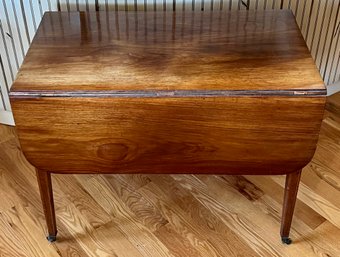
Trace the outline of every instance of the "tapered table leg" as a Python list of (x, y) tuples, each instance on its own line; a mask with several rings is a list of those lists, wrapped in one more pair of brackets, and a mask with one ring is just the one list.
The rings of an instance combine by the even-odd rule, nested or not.
[(285, 191), (284, 196), (283, 209), (282, 214), (281, 229), (281, 233), (280, 231), (282, 242), (286, 244), (289, 244), (293, 241), (289, 238), (289, 234), (291, 226), (294, 210), (297, 197), (297, 195), (300, 179), (301, 174), (301, 170), (298, 171), (293, 173), (291, 173), (286, 175)]
[(47, 237), (48, 241), (52, 242), (56, 240), (57, 230), (56, 226), (56, 222), (54, 206), (53, 195), (51, 179), (51, 175), (49, 172), (41, 171), (37, 170), (37, 178), (39, 186), (41, 199), (42, 201), (44, 212), (48, 230), (48, 235)]

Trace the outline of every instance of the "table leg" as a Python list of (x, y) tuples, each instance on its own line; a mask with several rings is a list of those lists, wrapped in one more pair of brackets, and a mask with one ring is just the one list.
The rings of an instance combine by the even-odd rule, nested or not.
[(300, 179), (301, 174), (301, 170), (298, 171), (293, 173), (286, 174), (285, 190), (282, 215), (281, 228), (281, 233), (280, 231), (282, 242), (286, 244), (289, 244), (293, 241), (289, 238), (289, 234), (291, 226), (297, 195)]
[(43, 171), (37, 170), (37, 178), (39, 186), (42, 203), (48, 230), (48, 234), (47, 238), (49, 242), (52, 242), (56, 240), (57, 231), (56, 224), (55, 212), (54, 208), (53, 195), (51, 179), (51, 174), (52, 173)]

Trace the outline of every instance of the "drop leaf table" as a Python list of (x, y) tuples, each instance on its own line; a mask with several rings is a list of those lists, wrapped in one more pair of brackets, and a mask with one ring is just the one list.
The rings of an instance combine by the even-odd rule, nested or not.
[(166, 173), (262, 175), (286, 175), (286, 180), (281, 229), (281, 238), (284, 243), (290, 244), (289, 234), (299, 182), (301, 170), (311, 159), (315, 150), (324, 110), (326, 90), (291, 12), (283, 10), (257, 11), (209, 11), (195, 12), (182, 10), (177, 12), (46, 12), (11, 90), (10, 97), (21, 147), (28, 161), (35, 166), (48, 230), (48, 241), (56, 240), (57, 228), (53, 200), (51, 173), (73, 174), (90, 173)]

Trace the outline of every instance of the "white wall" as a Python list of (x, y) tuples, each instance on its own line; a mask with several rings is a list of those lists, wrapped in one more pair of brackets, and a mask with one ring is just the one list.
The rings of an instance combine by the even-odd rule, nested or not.
[(0, 0), (0, 119), (0, 123), (14, 124), (8, 97), (8, 92), (26, 53), (44, 12), (48, 11), (107, 10), (157, 10), (172, 11), (174, 6), (178, 9), (189, 9), (209, 11), (212, 9), (224, 11), (242, 9), (291, 9), (295, 15), (298, 24), (326, 85), (330, 85), (340, 81), (340, 0)]

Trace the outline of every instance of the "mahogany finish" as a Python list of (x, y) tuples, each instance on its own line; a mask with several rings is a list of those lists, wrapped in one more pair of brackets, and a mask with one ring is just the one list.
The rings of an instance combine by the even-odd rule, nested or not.
[(118, 90), (126, 91), (193, 90), (309, 90), (325, 90), (324, 85), (291, 12), (287, 10), (263, 11), (210, 12), (181, 12), (175, 13), (153, 12), (78, 12), (68, 13), (46, 12), (11, 91), (16, 92), (48, 92), (67, 93)]
[(302, 168), (308, 163), (314, 154), (323, 113), (324, 98), (314, 97), (197, 97), (175, 98), (171, 97), (153, 98), (122, 98), (98, 97), (88, 98), (42, 97), (40, 98), (16, 98), (12, 100), (12, 107), (15, 114), (18, 134), (25, 157), (36, 167), (41, 170), (63, 173), (94, 173), (98, 172), (113, 173), (196, 173), (229, 174), (285, 174)]
[(283, 242), (289, 244), (292, 242), (289, 238), (289, 234), (293, 216), (298, 190), (301, 174), (301, 170), (299, 170), (293, 173), (287, 174), (285, 186), (285, 190), (282, 215), (281, 232), (280, 230), (281, 237)]
[(36, 175), (37, 173), (37, 178), (42, 202), (48, 230), (48, 235), (47, 239), (52, 242), (56, 240), (57, 230), (55, 214), (53, 195), (51, 176), (50, 172), (46, 172), (38, 170), (37, 169)]
[(296, 174), (311, 160), (315, 150), (325, 103), (325, 88), (296, 24), (290, 11), (192, 12), (164, 13), (144, 12), (114, 12), (46, 13), (11, 91), (10, 97), (22, 149), (27, 158), (38, 170), (38, 176), (50, 238), (55, 239), (56, 230), (50, 179), (50, 173), (196, 173), (223, 174), (288, 174), (282, 228), (282, 238), (288, 238), (299, 178)]

